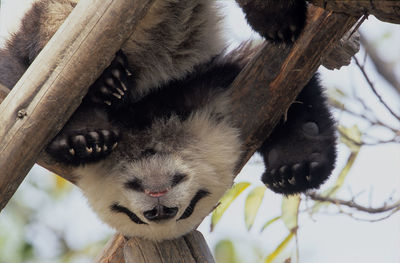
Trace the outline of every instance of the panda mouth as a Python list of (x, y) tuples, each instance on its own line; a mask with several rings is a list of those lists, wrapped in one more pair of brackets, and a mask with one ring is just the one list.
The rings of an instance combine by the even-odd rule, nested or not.
[(119, 213), (123, 213), (127, 215), (131, 220), (132, 221), (137, 224), (146, 224), (147, 226), (147, 223), (143, 222), (138, 216), (126, 207), (123, 206), (118, 204), (119, 203), (115, 203), (111, 205), (111, 210), (114, 212)]
[[(202, 189), (197, 192), (190, 202), (190, 203), (181, 216), (177, 221), (185, 219), (191, 216), (198, 202), (205, 197), (206, 197), (211, 193), (206, 190)], [(123, 206), (118, 203), (113, 203), (110, 208), (113, 212), (126, 214), (130, 219), (132, 221), (137, 224), (143, 224), (148, 225), (148, 224), (144, 222), (134, 213), (129, 209), (127, 207)]]
[(196, 194), (192, 199), (190, 203), (184, 212), (181, 216), (177, 221), (185, 219), (191, 216), (194, 211), (195, 207), (199, 201), (210, 194), (211, 193), (206, 190), (199, 190)]

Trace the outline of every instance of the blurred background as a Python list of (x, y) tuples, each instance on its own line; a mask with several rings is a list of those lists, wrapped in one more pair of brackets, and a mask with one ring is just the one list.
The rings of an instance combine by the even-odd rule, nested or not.
[[(400, 192), (400, 155), (399, 146), (400, 138), (400, 26), (381, 22), (370, 16), (360, 28), (362, 46), (360, 51), (350, 65), (339, 70), (329, 71), (321, 67), (319, 71), (337, 119), (341, 141), (337, 166), (330, 180), (316, 193), (285, 198), (273, 193), (262, 185), (260, 178), (264, 168), (260, 156), (254, 156), (236, 179), (237, 185), (223, 198), (223, 203), (215, 213), (204, 220), (199, 229), (205, 236), (219, 263), (297, 262), (310, 263), (338, 263), (371, 262), (400, 263), (400, 216), (399, 209)], [(39, 166), (35, 166), (12, 199), (0, 215), (0, 263), (38, 262), (43, 263), (91, 262), (114, 232), (97, 218), (90, 209), (79, 189)], [(240, 10), (232, 0), (221, 1), (221, 8), (226, 14), (225, 31), (233, 46), (250, 38), (259, 39), (258, 35), (248, 27)], [(0, 19), (0, 43), (18, 29), (18, 21), (33, 0), (1, 0)], [(379, 94), (383, 101), (375, 94), (374, 90)]]

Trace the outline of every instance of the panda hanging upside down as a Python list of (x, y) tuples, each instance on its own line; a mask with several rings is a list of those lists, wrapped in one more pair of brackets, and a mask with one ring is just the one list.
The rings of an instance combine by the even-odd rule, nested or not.
[[(230, 53), (225, 53), (226, 44), (220, 32), (218, 6), (215, 0), (158, 0), (129, 39), (122, 47), (111, 64), (91, 87), (83, 102), (62, 130), (47, 147), (48, 153), (58, 161), (72, 166), (74, 175), (79, 179), (78, 184), (101, 219), (123, 234), (157, 240), (176, 238), (192, 230), (214, 207), (223, 194), (233, 183), (235, 166), (240, 158), (242, 145), (240, 131), (232, 120), (229, 93), (230, 84), (258, 49), (243, 45)], [(280, 123), (258, 151), (263, 157), (267, 168), (261, 180), (273, 191), (285, 194), (293, 194), (319, 187), (329, 176), (334, 166), (336, 154), (334, 122), (328, 109), (318, 79), (314, 76), (297, 98), (298, 103), (293, 104), (288, 111), (287, 120)], [(11, 89), (77, 3), (72, 0), (38, 0), (23, 18), (20, 30), (10, 38), (4, 49), (0, 50), (0, 82)], [(271, 1), (266, 0), (238, 1), (252, 26), (266, 38), (277, 43), (290, 43), (296, 39), (305, 24), (306, 2), (298, 0)]]

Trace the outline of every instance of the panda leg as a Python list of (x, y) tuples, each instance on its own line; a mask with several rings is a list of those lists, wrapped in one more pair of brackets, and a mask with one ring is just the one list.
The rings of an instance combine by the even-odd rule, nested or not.
[(88, 93), (85, 98), (85, 102), (103, 105), (108, 108), (113, 110), (119, 108), (129, 102), (129, 91), (132, 85), (131, 79), (130, 77), (131, 73), (127, 70), (128, 66), (127, 58), (122, 51), (119, 51), (109, 67), (105, 69), (101, 76), (99, 77), (89, 89)]
[(259, 150), (263, 158), (266, 165), (266, 170), (262, 177), (262, 181), (272, 190), (279, 193), (288, 194), (293, 194), (305, 191), (309, 189), (318, 188), (330, 175), (334, 167), (336, 156), (336, 140), (334, 122), (328, 108), (320, 85), (315, 75), (299, 95), (295, 102), (290, 106), (287, 116), (287, 120), (279, 123), (272, 133)]
[(261, 34), (266, 39), (276, 43), (291, 43), (295, 41), (304, 27), (306, 22), (307, 4), (305, 0), (261, 0), (243, 1), (237, 0), (246, 15), (247, 20), (254, 30)]

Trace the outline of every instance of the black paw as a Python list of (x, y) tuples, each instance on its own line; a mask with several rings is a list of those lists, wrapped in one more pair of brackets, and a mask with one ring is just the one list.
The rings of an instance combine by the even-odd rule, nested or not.
[(78, 132), (74, 133), (74, 134), (57, 136), (50, 144), (47, 149), (48, 153), (57, 160), (68, 164), (77, 165), (98, 161), (106, 157), (117, 147), (120, 136), (119, 132), (116, 130), (90, 130), (92, 131)]
[(320, 127), (314, 122), (307, 122), (302, 124), (300, 129), (284, 136), (280, 138), (275, 137), (275, 139), (264, 145), (262, 150), (265, 163), (267, 168), (262, 177), (262, 181), (274, 192), (286, 194), (294, 194), (317, 188), (329, 177), (334, 167), (336, 157), (335, 138), (333, 129), (328, 129), (328, 131), (320, 131)]
[(304, 27), (306, 22), (307, 6), (306, 2), (301, 0), (289, 1), (278, 1), (268, 1), (262, 6), (257, 6), (257, 1), (248, 1), (249, 3), (242, 8), (246, 14), (246, 17), (249, 23), (255, 31), (268, 40), (274, 43), (293, 43), (298, 38)]
[(119, 51), (110, 66), (106, 69), (95, 83), (91, 86), (85, 99), (93, 103), (106, 105), (107, 107), (114, 108), (118, 108), (123, 105), (128, 101), (129, 91), (131, 85), (130, 78), (131, 74), (128, 69), (128, 65), (126, 56), (124, 55), (122, 51)]

